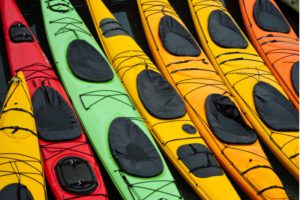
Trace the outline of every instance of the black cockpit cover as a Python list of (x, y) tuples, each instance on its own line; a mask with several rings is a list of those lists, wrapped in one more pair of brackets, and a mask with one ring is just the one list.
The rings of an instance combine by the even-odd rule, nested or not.
[(178, 56), (199, 56), (201, 52), (200, 49), (195, 40), (185, 27), (184, 27), (178, 22), (173, 18), (170, 16), (163, 16), (159, 24), (159, 35), (164, 46), (167, 51), (172, 54)]
[(250, 144), (256, 141), (257, 137), (256, 133), (245, 123), (239, 111), (235, 105), (230, 99), (229, 97), (224, 96), (217, 94), (212, 94), (207, 97), (205, 106), (206, 110), (207, 119), (209, 123), (210, 127), (212, 131), (217, 137), (217, 138), (223, 142), (231, 144)]
[(138, 93), (141, 100), (144, 106), (150, 114), (157, 118), (164, 119), (173, 119), (181, 117), (185, 115), (186, 111), (184, 103), (180, 97), (174, 89), (162, 76), (162, 75), (152, 70), (144, 70), (138, 75), (137, 82)]
[(101, 20), (100, 25), (99, 25), (102, 31), (102, 33), (105, 37), (110, 38), (108, 37), (121, 36), (119, 35), (129, 36), (128, 32), (125, 30), (119, 22), (112, 18), (103, 18), (105, 19)]
[(142, 130), (134, 123), (130, 119), (124, 118), (117, 118), (110, 124), (109, 135), (109, 143), (112, 155), (122, 171), (133, 176), (144, 177), (151, 177), (159, 175), (163, 170), (163, 164), (160, 156), (155, 148), (152, 143)]
[(69, 105), (58, 92), (54, 88), (43, 86), (38, 88), (34, 94), (32, 100), (37, 129), (39, 137), (44, 140), (51, 141), (71, 140), (77, 138), (81, 135), (82, 131), (81, 127), (76, 117), (74, 112)]
[(271, 129), (278, 131), (299, 131), (298, 123), (299, 125), (299, 119), (298, 112), (291, 102), (286, 99), (277, 89), (267, 83), (260, 81), (256, 85), (254, 89), (254, 100), (256, 109), (260, 117), (265, 124), (267, 126)]
[(55, 167), (56, 175), (61, 186), (63, 190), (76, 194), (85, 195), (90, 193), (95, 190), (98, 185), (95, 174), (94, 173), (89, 163), (85, 160), (79, 157), (65, 157), (60, 160), (59, 161)]
[(291, 78), (293, 86), (297, 94), (299, 95), (299, 62), (298, 62), (294, 64), (291, 71)]
[(113, 74), (111, 69), (108, 63), (98, 51), (98, 50), (84, 40), (77, 39), (71, 42), (68, 47), (67, 53), (67, 57), (68, 63), (74, 75), (80, 79), (91, 82), (103, 82), (111, 80), (113, 78)]
[(0, 191), (0, 200), (34, 200), (34, 199), (31, 193), (26, 186), (16, 183), (14, 183), (6, 186), (1, 190)]
[(197, 177), (203, 178), (207, 178), (213, 176), (218, 176), (223, 175), (223, 171), (220, 167), (218, 163), (213, 155), (209, 149), (205, 146), (201, 144), (199, 144), (193, 143), (195, 144), (190, 144), (184, 145), (179, 147), (177, 151), (178, 159), (182, 161), (189, 170), (192, 173)]
[(17, 22), (16, 21), (9, 29), (9, 34), (10, 40), (14, 43), (32, 42), (34, 41), (34, 38), (32, 34), (29, 29), (24, 24)]
[(256, 0), (256, 2), (254, 6), (254, 17), (257, 24), (260, 28), (266, 31), (275, 32), (289, 33), (290, 32), (290, 28), (287, 22), (283, 16), (273, 3), (268, 0)]
[(246, 48), (248, 47), (248, 43), (239, 29), (233, 21), (230, 16), (221, 10), (216, 10), (210, 13), (208, 25), (209, 33), (213, 41), (218, 45), (224, 48)]

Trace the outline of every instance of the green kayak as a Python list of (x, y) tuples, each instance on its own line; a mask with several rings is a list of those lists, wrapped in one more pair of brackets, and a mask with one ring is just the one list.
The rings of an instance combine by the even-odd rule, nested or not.
[(53, 0), (49, 1), (41, 1), (42, 11), (48, 42), (60, 76), (78, 115), (95, 150), (97, 154), (123, 198), (127, 200), (133, 199), (135, 200), (182, 199), (171, 174), (152, 137), (145, 124), (144, 119), (140, 116), (117, 76), (98, 45), (74, 8), (68, 0)]

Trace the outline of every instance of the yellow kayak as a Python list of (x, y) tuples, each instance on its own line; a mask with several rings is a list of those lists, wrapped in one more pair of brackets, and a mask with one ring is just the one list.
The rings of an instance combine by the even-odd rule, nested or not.
[(0, 192), (0, 198), (10, 200), (20, 199), (33, 200), (42, 200), (47, 199), (46, 194), (46, 189), (42, 164), (38, 140), (29, 92), (23, 75), (20, 71), (16, 77), (12, 78), (10, 87), (0, 118)]
[(140, 13), (143, 25), (149, 45), (160, 70), (178, 91), (186, 102), (188, 112), (201, 134), (228, 174), (232, 177), (251, 199), (271, 199), (275, 196), (280, 199), (287, 199), (286, 193), (280, 181), (269, 162), (257, 138), (256, 134), (252, 129), (243, 113), (237, 106), (236, 102), (209, 60), (185, 26), (182, 21), (167, 0), (151, 1), (153, 0), (137, 0)]
[(286, 95), (261, 58), (242, 32), (221, 2), (214, 0), (188, 0), (192, 16), (197, 32), (205, 51), (209, 57), (215, 68), (222, 78), (224, 82), (237, 101), (240, 107), (246, 115), (247, 118), (263, 141), (273, 153), (296, 179), (299, 179), (299, 126), (298, 128), (299, 121), (298, 112)]
[(88, 5), (101, 42), (108, 58), (121, 79), (127, 90), (146, 122), (148, 127), (156, 141), (160, 145), (161, 149), (181, 174), (202, 199), (240, 199), (227, 177), (195, 127), (187, 113), (184, 103), (178, 94), (166, 80), (162, 76), (156, 67), (132, 38), (127, 33), (100, 0), (87, 0)]

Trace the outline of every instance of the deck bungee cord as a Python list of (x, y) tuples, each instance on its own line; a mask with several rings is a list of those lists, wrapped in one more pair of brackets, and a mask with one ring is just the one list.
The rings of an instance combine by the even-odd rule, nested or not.
[[(268, 67), (293, 103), (299, 110), (299, 38), (288, 23), (276, 4), (273, 0), (251, 0), (246, 2), (243, 0), (238, 1), (242, 12), (242, 16), (249, 36), (251, 41), (258, 52), (262, 57)], [(265, 15), (265, 19), (260, 16)]]
[[(24, 71), (22, 72), (26, 73), (26, 79), (27, 81), (31, 81), (31, 79), (34, 86), (35, 87), (37, 87), (37, 85), (35, 81), (35, 79), (38, 79), (41, 83), (44, 82), (49, 79), (51, 80), (58, 81), (60, 80), (56, 77), (58, 76), (53, 75), (53, 70), (51, 66), (50, 65), (46, 65), (42, 63), (34, 63), (20, 68), (16, 71)], [(51, 84), (51, 82), (48, 82), (48, 84)]]
[[(163, 180), (140, 182), (131, 183), (126, 177), (124, 174), (125, 172), (121, 170), (117, 170), (114, 172), (119, 172), (120, 175), (125, 182), (126, 182), (128, 190), (130, 193), (131, 198), (134, 199), (145, 200), (150, 198), (151, 199), (153, 194), (157, 193), (160, 195), (166, 195), (170, 197), (168, 198), (184, 199), (179, 196), (169, 192), (166, 192), (162, 190), (163, 188), (175, 183), (174, 181)], [(158, 189), (153, 189), (146, 186), (139, 186), (140, 184), (144, 184), (147, 183), (166, 183), (157, 188)], [(137, 189), (141, 189), (143, 190), (150, 191), (150, 193), (145, 196), (140, 196), (139, 191), (138, 193)]]
[[(191, 119), (188, 115), (183, 101), (171, 85), (165, 80), (156, 67), (134, 40), (123, 28), (101, 1), (93, 0), (87, 2), (100, 40), (108, 58), (116, 71), (143, 117), (147, 120), (147, 124), (149, 129), (164, 153), (176, 168), (196, 192), (200, 198), (207, 199), (220, 199), (222, 198), (239, 199), (238, 195), (227, 178), (216, 159), (195, 127)], [(201, 63), (206, 61), (199, 59)], [(221, 187), (214, 187), (217, 185), (223, 186)]]
[(78, 32), (83, 33), (88, 35), (91, 36), (91, 34), (87, 31), (81, 28), (79, 25), (83, 24), (83, 22), (79, 20), (72, 18), (68, 17), (64, 17), (56, 20), (51, 21), (48, 23), (54, 23), (64, 25), (54, 33), (56, 34), (54, 35), (59, 36), (57, 35), (62, 34), (70, 31), (74, 33), (77, 39), (79, 39), (79, 37)]
[[(17, 76), (12, 78), (10, 82), (10, 88), (6, 99), (4, 103), (2, 112), (0, 116), (0, 140), (1, 144), (0, 153), (0, 188), (1, 196), (10, 199), (21, 199), (25, 198), (30, 200), (37, 199), (46, 199), (46, 187), (42, 165), (42, 161), (39, 149), (38, 141), (32, 108), (31, 102), (26, 82), (22, 73), (18, 73)], [(21, 118), (16, 118), (17, 116)]]
[[(110, 99), (110, 101), (116, 101), (120, 103), (122, 103), (128, 106), (134, 110), (136, 109), (131, 101), (131, 100), (127, 94), (119, 91), (113, 90), (100, 90), (96, 91), (91, 91), (86, 93), (80, 94), (80, 99), (85, 109), (87, 110), (92, 109), (90, 108), (98, 103), (102, 103), (100, 102), (107, 99)], [(86, 104), (83, 99), (88, 97), (97, 97), (94, 102), (89, 103), (91, 104)], [(119, 97), (125, 97), (126, 100), (123, 100)]]
[[(43, 15), (47, 36), (54, 59), (61, 78), (83, 125), (97, 154), (107, 171), (110, 177), (124, 199), (144, 200), (153, 199), (183, 199), (177, 189), (173, 179), (149, 132), (144, 124), (147, 121), (139, 115), (132, 101), (108, 62), (97, 43), (69, 1), (63, 0), (52, 0), (47, 2), (41, 1)], [(56, 7), (51, 9), (51, 5)]]
[[(286, 200), (287, 197), (281, 182), (275, 173), (266, 156), (262, 148), (252, 127), (246, 117), (246, 113), (237, 107), (238, 103), (234, 98), (230, 90), (227, 88), (219, 74), (202, 51), (177, 14), (171, 14), (169, 3), (165, 0), (156, 1), (142, 0), (137, 0), (143, 25), (149, 45), (155, 60), (159, 68), (164, 75), (177, 90), (186, 103), (188, 112), (196, 126), (218, 160), (229, 175), (234, 179), (250, 198), (257, 199), (268, 199), (275, 196)], [(253, 53), (243, 52), (235, 49), (234, 51), (221, 53), (217, 56), (223, 66), (231, 62), (247, 60), (254, 63), (263, 63), (258, 56)], [(198, 12), (202, 9), (212, 7), (210, 1), (202, 1), (203, 4), (195, 3), (194, 9)], [(235, 73), (242, 74), (247, 77), (255, 77), (253, 73), (232, 70), (230, 73)], [(223, 4), (219, 1), (214, 1), (215, 7), (225, 11)], [(268, 179), (262, 180), (260, 177), (268, 173)], [(155, 9), (148, 9), (155, 5)], [(163, 12), (166, 10), (170, 12)]]
[(280, 86), (267, 67), (235, 23), (224, 7), (220, 9), (220, 4), (216, 1), (190, 0), (189, 3), (193, 20), (202, 45), (218, 73), (228, 88), (235, 98), (238, 104), (251, 124), (263, 141), (274, 154), (290, 172), (294, 177), (298, 179), (298, 158), (299, 154), (298, 139), (299, 141), (298, 124), (299, 120), (298, 116), (298, 112), (282, 90)]
[(18, 71), (23, 72), (28, 85), (31, 99), (33, 107), (37, 130), (42, 156), (45, 174), (49, 185), (56, 199), (66, 200), (73, 199), (108, 199), (105, 187), (101, 176), (100, 171), (86, 137), (77, 118), (69, 100), (53, 69), (45, 56), (14, 1), (1, 1), (1, 10), (4, 32), (11, 72), (14, 76)]

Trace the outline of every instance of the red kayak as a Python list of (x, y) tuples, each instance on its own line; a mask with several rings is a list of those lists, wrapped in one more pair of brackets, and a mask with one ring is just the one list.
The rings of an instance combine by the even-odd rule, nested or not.
[(108, 198), (105, 186), (98, 166), (96, 162), (91, 148), (79, 121), (67, 96), (58, 78), (34, 36), (13, 0), (0, 0), (0, 6), (8, 58), (12, 75), (16, 75), (17, 71), (23, 71), (27, 82), (32, 100), (39, 140), (40, 145), (43, 157), (43, 163), (46, 178), (54, 194), (56, 199), (98, 199), (103, 200)]

